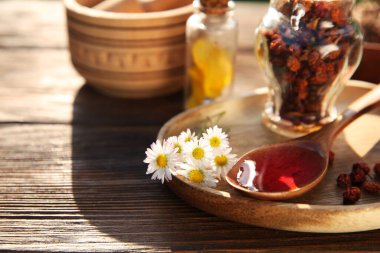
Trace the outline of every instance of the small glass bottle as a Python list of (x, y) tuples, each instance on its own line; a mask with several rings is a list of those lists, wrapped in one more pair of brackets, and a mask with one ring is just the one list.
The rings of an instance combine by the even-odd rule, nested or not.
[(187, 40), (187, 78), (185, 90), (185, 109), (211, 102), (218, 98), (224, 97), (230, 93), (234, 77), (235, 62), (235, 58), (237, 46), (237, 22), (233, 16), (233, 12), (235, 5), (233, 1), (227, 0), (195, 0), (193, 4), (196, 12), (188, 19), (186, 32)]

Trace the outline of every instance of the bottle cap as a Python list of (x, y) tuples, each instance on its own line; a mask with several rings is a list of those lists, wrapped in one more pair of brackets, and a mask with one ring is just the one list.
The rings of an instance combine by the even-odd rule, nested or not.
[(229, 11), (233, 9), (234, 9), (235, 5), (234, 1), (230, 0), (197, 0), (195, 1), (194, 2), (194, 6), (199, 9), (203, 12), (207, 14), (212, 14), (217, 15), (224, 14)]

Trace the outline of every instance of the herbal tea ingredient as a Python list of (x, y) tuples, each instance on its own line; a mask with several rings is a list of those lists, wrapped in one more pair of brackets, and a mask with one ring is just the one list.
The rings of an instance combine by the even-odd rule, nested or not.
[(217, 185), (218, 181), (216, 178), (215, 171), (208, 169), (205, 165), (205, 163), (197, 163), (191, 160), (186, 163), (179, 163), (178, 166), (181, 169), (177, 171), (177, 175), (181, 175), (190, 181), (190, 182), (199, 184), (205, 186), (210, 187), (214, 187)]
[(351, 184), (357, 186), (361, 186), (366, 180), (366, 176), (369, 175), (370, 169), (369, 165), (367, 163), (361, 162), (359, 163), (354, 163), (352, 167), (352, 171), (350, 174)]
[(214, 99), (220, 97), (225, 89), (232, 83), (233, 71), (233, 59), (227, 50), (221, 47), (217, 44), (205, 38), (199, 38), (194, 43), (192, 47), (191, 54), (194, 64), (193, 66), (188, 68), (188, 75), (190, 80), (191, 90), (189, 97), (186, 103), (186, 107), (189, 108), (202, 104), (207, 99)]
[[(275, 21), (279, 24), (262, 30), (265, 51), (262, 47), (257, 52), (258, 57), (264, 59), (267, 51), (272, 71), (273, 82), (277, 82), (282, 91), (280, 96), (282, 101), (279, 110), (280, 117), (289, 121), (295, 125), (314, 123), (329, 115), (324, 115), (329, 98), (328, 94), (333, 89), (337, 92), (337, 82), (347, 73), (341, 73), (346, 64), (354, 66), (357, 59), (360, 55), (359, 48), (354, 50), (351, 45), (357, 38), (355, 27), (348, 16), (345, 4), (341, 1), (285, 1), (279, 12), (283, 12), (286, 17), (288, 13), (293, 11), (290, 21), (291, 25)], [(346, 61), (349, 54), (348, 63)]]
[(190, 141), (186, 143), (185, 143), (183, 151), (183, 156), (186, 161), (190, 161), (195, 163), (193, 164), (205, 164), (209, 163), (212, 158), (212, 150), (210, 146), (208, 145), (207, 141), (202, 138), (202, 139)]
[(359, 200), (361, 196), (361, 192), (360, 188), (356, 187), (347, 187), (345, 191), (343, 193), (343, 204), (345, 205), (349, 205), (354, 204)]
[(367, 163), (361, 162), (357, 163), (354, 163), (352, 167), (352, 171), (353, 173), (357, 173), (361, 171), (366, 175), (369, 175), (370, 171), (370, 167)]
[(351, 180), (349, 175), (347, 174), (340, 174), (337, 179), (337, 184), (338, 186), (343, 188), (348, 187), (351, 185)]
[(202, 136), (196, 136), (189, 128), (185, 131), (181, 132), (179, 136), (172, 136), (161, 143), (158, 139), (146, 152), (147, 158), (143, 161), (148, 164), (147, 174), (153, 174), (152, 179), (157, 179), (163, 182), (171, 180), (172, 174), (183, 176), (189, 182), (209, 187), (215, 187), (218, 181), (237, 161), (236, 155), (231, 153), (233, 149), (229, 145), (228, 135), (218, 126), (206, 129)]
[[(343, 204), (355, 204), (360, 198), (361, 194), (360, 187), (368, 193), (373, 194), (380, 194), (380, 184), (376, 182), (371, 181), (367, 181), (367, 177), (372, 179), (370, 166), (364, 162), (359, 162), (353, 164), (351, 173), (349, 174), (344, 173), (339, 175), (336, 180), (338, 186), (346, 189), (343, 194)], [(378, 173), (376, 169), (380, 168), (380, 163), (376, 163), (373, 169), (376, 175)]]
[(355, 186), (361, 186), (366, 180), (366, 175), (364, 171), (360, 169), (353, 171), (350, 174), (350, 176), (351, 184)]
[(234, 64), (237, 45), (237, 22), (233, 16), (234, 2), (230, 0), (216, 0), (210, 1), (194, 0), (195, 13), (188, 19), (186, 27), (187, 45), (187, 83), (185, 91), (185, 107), (190, 108), (213, 101), (218, 98), (228, 94), (233, 81)]
[(156, 142), (151, 144), (150, 148), (146, 152), (147, 158), (143, 161), (148, 164), (147, 174), (152, 174), (153, 172), (152, 178), (153, 180), (157, 179), (162, 181), (162, 184), (166, 180), (171, 180), (171, 169), (175, 168), (175, 166), (179, 160), (177, 159), (179, 158), (177, 154), (178, 150), (177, 148), (174, 148), (173, 144), (164, 140), (161, 144), (161, 140), (157, 140)]
[(379, 184), (375, 182), (368, 182), (368, 181), (363, 183), (363, 189), (369, 193), (376, 194), (380, 193), (380, 184)]
[[(325, 162), (324, 158), (319, 153), (301, 146), (295, 146), (291, 148), (285, 145), (279, 147), (263, 149), (262, 152), (257, 153), (253, 152), (249, 153), (244, 156), (245, 162), (243, 162), (236, 179), (239, 184), (244, 187), (247, 183), (242, 181), (243, 179), (253, 174), (253, 169), (256, 175), (253, 181), (254, 191), (263, 192), (280, 192), (291, 191), (305, 186), (312, 182), (321, 175)], [(283, 159), (277, 159), (275, 158), (286, 157), (287, 159), (285, 164)], [(251, 165), (246, 161), (252, 161)], [(240, 178), (242, 175), (244, 178)]]
[(188, 68), (188, 74), (191, 81), (191, 94), (187, 101), (187, 107), (190, 108), (203, 103), (204, 99), (214, 99), (222, 95), (222, 93), (232, 82), (233, 71), (232, 58), (227, 50), (219, 46), (215, 43), (204, 38), (198, 38), (192, 46), (192, 57), (194, 62), (194, 66)]

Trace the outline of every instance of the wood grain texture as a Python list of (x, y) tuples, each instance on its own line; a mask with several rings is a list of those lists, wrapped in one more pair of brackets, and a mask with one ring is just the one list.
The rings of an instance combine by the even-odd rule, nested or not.
[[(0, 161), (1, 172), (0, 201), (0, 249), (68, 251), (89, 251), (106, 252), (112, 250), (144, 252), (148, 251), (191, 250), (211, 249), (216, 250), (269, 249), (276, 250), (286, 246), (290, 250), (297, 246), (304, 249), (338, 249), (339, 247), (357, 249), (375, 249), (380, 246), (375, 239), (377, 233), (371, 232), (355, 237), (347, 234), (333, 235), (304, 234), (276, 231), (238, 224), (214, 217), (191, 207), (179, 200), (165, 187), (158, 183), (152, 183), (146, 175), (142, 164), (143, 152), (157, 132), (157, 127), (98, 127), (58, 125), (40, 124), (36, 125), (7, 125), (0, 128), (1, 135), (0, 153), (8, 155)], [(3, 136), (17, 136), (17, 144), (13, 138)]]
[[(145, 174), (146, 168), (142, 161), (146, 147), (155, 140), (158, 130), (170, 118), (182, 110), (182, 93), (159, 98), (138, 100), (109, 98), (101, 95), (87, 86), (71, 65), (67, 49), (63, 4), (59, 1), (9, 1), (0, 1), (0, 109), (0, 252), (149, 252), (190, 251), (215, 252), (250, 252), (255, 251), (276, 252), (283, 250), (290, 252), (298, 251), (367, 250), (380, 250), (380, 231), (334, 235), (287, 232), (261, 228), (227, 221), (208, 214), (190, 206), (178, 198), (168, 188), (150, 180)], [(234, 94), (239, 96), (248, 94), (264, 83), (253, 54), (252, 44), (254, 27), (268, 6), (264, 4), (239, 4), (237, 16), (242, 30), (239, 40), (238, 72)]]
[(0, 29), (1, 33), (0, 44), (0, 48), (20, 48), (35, 49), (58, 48), (62, 49), (66, 47), (66, 36), (64, 32), (65, 18), (63, 6), (57, 1), (9, 1), (0, 1), (1, 10), (0, 21)]

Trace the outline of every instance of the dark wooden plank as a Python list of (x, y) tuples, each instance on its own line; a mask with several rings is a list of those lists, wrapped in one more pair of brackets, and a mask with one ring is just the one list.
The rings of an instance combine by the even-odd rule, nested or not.
[[(229, 222), (207, 214), (189, 206), (158, 182), (150, 182), (149, 176), (145, 175), (145, 167), (142, 162), (145, 148), (155, 137), (158, 127), (90, 126), (74, 125), (40, 124), (28, 125), (8, 124), (0, 127), (0, 219), (0, 249), (41, 250), (41, 243), (51, 251), (93, 251), (104, 252), (112, 250), (133, 250), (141, 252), (179, 250), (223, 250), (227, 251), (257, 249), (255, 250), (306, 249), (332, 250), (336, 249), (371, 250), (380, 249), (380, 231), (350, 234), (304, 234), (266, 229)], [(82, 246), (74, 246), (80, 241)]]

